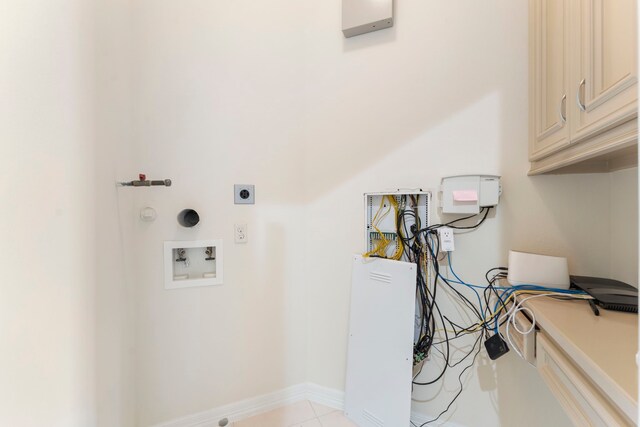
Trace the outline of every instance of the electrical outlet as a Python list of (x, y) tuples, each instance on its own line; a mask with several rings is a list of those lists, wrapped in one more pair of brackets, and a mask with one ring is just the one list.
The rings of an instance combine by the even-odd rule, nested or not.
[(235, 224), (234, 228), (235, 232), (235, 243), (247, 243), (248, 239), (247, 230), (247, 224)]
[(453, 229), (449, 227), (442, 227), (438, 228), (438, 232), (440, 240), (440, 252), (450, 252), (455, 250), (454, 242), (454, 236)]
[(234, 204), (255, 204), (255, 185), (248, 185), (234, 184)]

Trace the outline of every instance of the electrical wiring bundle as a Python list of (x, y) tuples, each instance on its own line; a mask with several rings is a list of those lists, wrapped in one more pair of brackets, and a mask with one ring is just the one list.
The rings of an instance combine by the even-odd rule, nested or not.
[[(415, 375), (413, 381), (414, 386), (431, 386), (444, 380), (447, 371), (463, 364), (457, 377), (459, 387), (453, 398), (437, 417), (422, 424), (426, 425), (436, 421), (449, 410), (463, 390), (463, 376), (474, 364), (481, 350), (483, 341), (489, 357), (493, 360), (505, 354), (512, 348), (522, 357), (511, 337), (513, 331), (526, 336), (535, 330), (535, 315), (524, 305), (529, 299), (545, 297), (565, 299), (574, 298), (591, 298), (583, 292), (575, 290), (560, 290), (531, 285), (503, 286), (509, 270), (505, 267), (495, 267), (485, 273), (487, 285), (477, 285), (465, 282), (453, 270), (451, 252), (442, 251), (439, 229), (446, 227), (458, 232), (475, 230), (486, 221), (492, 208), (482, 208), (478, 214), (463, 217), (443, 224), (423, 225), (417, 212), (418, 200), (414, 194), (385, 195), (371, 223), (377, 237), (376, 244), (365, 256), (387, 258), (415, 263), (417, 269), (416, 290), (416, 331), (413, 350)], [(441, 367), (427, 379), (420, 379), (424, 363), (434, 351), (443, 359)], [(458, 360), (454, 362), (454, 340), (471, 336), (472, 344)], [(394, 215), (396, 233), (383, 233), (376, 226), (389, 215)], [(453, 298), (464, 314), (445, 312), (442, 305), (444, 298)], [(520, 312), (531, 319), (531, 326), (524, 330), (514, 321)], [(456, 320), (461, 317), (467, 321)]]

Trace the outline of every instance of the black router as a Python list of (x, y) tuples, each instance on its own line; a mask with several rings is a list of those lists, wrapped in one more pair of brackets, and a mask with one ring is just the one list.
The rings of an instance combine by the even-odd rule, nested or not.
[(638, 313), (638, 289), (620, 281), (610, 279), (584, 276), (570, 276), (572, 288), (583, 290), (595, 299), (595, 303), (604, 309), (618, 311)]

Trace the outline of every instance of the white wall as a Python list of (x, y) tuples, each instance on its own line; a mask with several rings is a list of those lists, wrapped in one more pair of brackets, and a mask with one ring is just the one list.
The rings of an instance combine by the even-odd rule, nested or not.
[(134, 193), (128, 188), (117, 188), (115, 182), (136, 179), (138, 171), (132, 156), (132, 119), (131, 82), (132, 78), (131, 37), (131, 2), (127, 0), (99, 0), (97, 4), (95, 16), (94, 35), (97, 51), (95, 72), (96, 98), (96, 143), (94, 169), (96, 184), (96, 236), (97, 252), (96, 333), (97, 407), (98, 425), (106, 427), (127, 427), (135, 425), (136, 397), (135, 370), (135, 285), (133, 274), (137, 266), (134, 236)]
[(0, 268), (3, 277), (0, 281), (0, 426), (90, 426), (96, 423), (95, 393), (94, 310), (95, 279), (94, 244), (95, 204), (92, 165), (94, 143), (92, 2), (78, 0), (44, 1), (0, 1), (0, 198), (2, 205), (0, 216)]
[(637, 238), (638, 232), (638, 193), (637, 189), (638, 169), (632, 168), (610, 174), (610, 185), (611, 189), (610, 196), (611, 211), (610, 220), (611, 233), (610, 242), (610, 274), (612, 278), (638, 286), (638, 242)]
[[(303, 75), (304, 23), (295, 18), (306, 16), (305, 4), (283, 0), (267, 2), (242, 1), (224, 2), (150, 0), (136, 2), (133, 13), (134, 87), (133, 91), (135, 164), (152, 179), (172, 178), (174, 185), (169, 188), (135, 190), (135, 216), (141, 206), (152, 206), (158, 211), (158, 220), (151, 224), (135, 222), (136, 261), (136, 322), (138, 425), (147, 425), (278, 389), (305, 381), (305, 278), (301, 273), (304, 240), (302, 209), (304, 175), (302, 117), (303, 94), (308, 82)], [(163, 290), (162, 245), (164, 240), (224, 239), (224, 286), (167, 291)], [(233, 205), (233, 184), (256, 184), (256, 206)], [(175, 216), (184, 208), (196, 208), (202, 221), (194, 230), (178, 226)], [(240, 246), (233, 243), (233, 223), (248, 223), (248, 243)]]
[[(118, 313), (135, 325), (133, 339), (122, 329), (129, 321), (105, 329), (112, 334), (106, 344), (135, 345), (135, 368), (126, 365), (126, 352), (113, 350), (123, 363), (104, 362), (117, 373), (135, 372), (136, 425), (149, 425), (305, 381), (343, 388), (350, 281), (350, 253), (361, 251), (362, 192), (401, 187), (437, 188), (441, 176), (477, 172), (503, 175), (504, 196), (497, 213), (478, 231), (458, 238), (453, 265), (467, 280), (480, 281), (487, 268), (505, 264), (508, 248), (569, 256), (572, 272), (607, 276), (637, 244), (626, 239), (622, 251), (609, 250), (610, 235), (617, 234), (633, 214), (614, 221), (616, 207), (625, 203), (625, 192), (613, 194), (614, 181), (630, 191), (636, 186), (632, 174), (527, 177), (527, 1), (437, 2), (407, 0), (398, 5), (395, 28), (347, 40), (340, 33), (340, 2), (248, 1), (221, 2), (146, 0), (131, 4), (130, 16), (119, 22), (121, 35), (111, 46), (126, 45), (132, 90), (108, 101), (131, 109), (132, 123), (122, 123), (131, 138), (131, 161), (114, 168), (120, 175), (144, 172), (153, 179), (173, 178), (172, 188), (122, 189), (110, 196), (117, 201), (128, 280), (106, 293), (114, 302), (100, 306), (105, 314), (115, 301), (133, 301), (134, 307)], [(533, 370), (511, 354), (494, 365), (482, 357), (450, 419), (468, 425), (565, 425), (569, 422)], [(162, 241), (217, 238), (225, 239), (225, 284), (221, 287), (164, 291), (162, 272)], [(416, 410), (436, 415), (457, 389), (456, 375), (449, 375), (444, 390), (437, 387), (416, 391)], [(233, 183), (256, 183), (257, 205), (233, 206)], [(178, 226), (174, 217), (186, 206), (199, 210), (203, 222), (191, 231)], [(249, 244), (233, 244), (233, 223), (248, 223)], [(139, 223), (137, 213), (143, 206), (153, 206), (160, 216), (154, 224)], [(113, 383), (115, 402), (127, 381)]]
[[(477, 231), (458, 238), (453, 262), (459, 275), (479, 284), (486, 269), (505, 264), (509, 248), (570, 257), (571, 272), (606, 276), (610, 274), (609, 221), (618, 201), (609, 206), (611, 179), (621, 180), (631, 190), (636, 184), (632, 174), (527, 177), (527, 2), (439, 2), (405, 1), (397, 5), (397, 25), (392, 29), (344, 41), (337, 29), (340, 19), (339, 2), (315, 5), (307, 34), (307, 78), (310, 84), (305, 125), (307, 144), (306, 160), (308, 205), (305, 217), (308, 230), (306, 267), (308, 292), (308, 380), (336, 388), (343, 388), (350, 284), (350, 253), (362, 251), (362, 196), (363, 192), (397, 188), (437, 188), (442, 176), (469, 173), (495, 173), (503, 176), (504, 195), (496, 215)], [(533, 369), (512, 354), (494, 364), (482, 355), (449, 419), (464, 425), (569, 425), (569, 421)], [(437, 416), (457, 391), (457, 370), (446, 377), (445, 387), (416, 388), (416, 411)], [(423, 380), (435, 375), (437, 360), (427, 367)], [(454, 304), (445, 300), (441, 302), (455, 315)], [(636, 241), (625, 243), (626, 249), (635, 250)], [(632, 213), (623, 223), (636, 221)]]
[[(440, 3), (402, 2), (395, 28), (345, 41), (339, 32), (340, 3), (280, 2), (262, 5), (249, 2), (218, 3), (154, 1), (134, 5), (134, 127), (136, 163), (151, 176), (174, 178), (175, 187), (136, 192), (133, 213), (146, 204), (156, 207), (161, 217), (155, 224), (137, 224), (138, 373), (139, 423), (146, 424), (212, 407), (306, 379), (339, 389), (343, 386), (350, 269), (348, 254), (361, 250), (361, 196), (364, 191), (416, 186), (435, 188), (443, 175), (474, 172), (503, 174), (505, 194), (497, 214), (478, 232), (460, 238), (454, 260), (459, 273), (477, 282), (487, 268), (505, 263), (508, 248), (569, 255), (573, 272), (608, 275), (613, 257), (591, 249), (608, 240), (613, 224), (596, 220), (611, 217), (610, 205), (593, 203), (593, 196), (606, 198), (613, 178), (629, 182), (624, 172), (612, 178), (606, 175), (526, 177), (527, 81), (526, 2)], [(496, 367), (483, 363), (484, 376), (475, 374), (454, 418), (470, 425), (480, 413), (488, 423), (514, 421), (515, 409), (524, 410), (532, 424), (567, 421), (534, 372), (510, 356)], [(227, 243), (224, 287), (167, 292), (162, 290), (161, 247), (162, 240), (223, 237)], [(231, 205), (232, 183), (256, 183), (258, 204), (250, 208)], [(177, 227), (175, 214), (186, 206), (200, 210), (204, 222), (193, 231)], [(239, 247), (232, 243), (233, 222), (248, 222), (250, 243)], [(435, 413), (451, 396), (442, 392), (431, 403), (416, 407), (425, 413)], [(491, 403), (510, 395), (523, 397), (496, 410)], [(533, 392), (541, 397), (525, 400)], [(426, 399), (432, 391), (418, 393)]]
[[(505, 263), (510, 248), (569, 256), (572, 272), (616, 277), (637, 284), (637, 169), (602, 175), (527, 177), (526, 1), (444, 2), (405, 1), (398, 5), (395, 28), (345, 41), (340, 33), (340, 2), (150, 1), (48, 2), (29, 0), (0, 3), (0, 192), (3, 201), (0, 302), (0, 425), (123, 426), (148, 425), (305, 381), (343, 388), (351, 253), (361, 251), (362, 192), (401, 187), (435, 188), (443, 175), (476, 172), (502, 174), (505, 193), (498, 211), (479, 231), (459, 237), (453, 263), (461, 276), (478, 282), (486, 268)], [(566, 424), (567, 419), (532, 369), (511, 355), (494, 365), (482, 357), (450, 419), (467, 425)], [(162, 290), (162, 241), (222, 237), (225, 241), (225, 284), (221, 287), (166, 291)], [(457, 381), (451, 374), (444, 387), (417, 390), (416, 410), (435, 415), (451, 397)], [(172, 188), (134, 189), (114, 188), (113, 181), (134, 178), (138, 172), (175, 181)], [(232, 205), (233, 183), (257, 184), (256, 206)], [(174, 216), (184, 207), (198, 208), (203, 222), (191, 231), (177, 226)], [(249, 244), (233, 245), (233, 223), (248, 223)], [(143, 206), (154, 206), (160, 216), (154, 224), (141, 223), (136, 217)]]

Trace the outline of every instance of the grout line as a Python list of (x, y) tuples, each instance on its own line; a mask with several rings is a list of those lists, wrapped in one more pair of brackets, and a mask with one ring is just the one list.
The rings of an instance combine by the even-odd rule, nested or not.
[[(313, 410), (313, 411), (318, 419), (319, 421), (320, 417), (322, 417), (337, 411), (339, 411), (339, 410), (332, 407), (326, 406), (328, 405), (323, 405), (317, 402), (312, 401), (314, 400), (309, 400), (310, 403)], [(332, 410), (323, 414), (319, 414), (316, 410), (313, 404), (314, 403), (318, 404), (316, 405), (322, 405)]]
[[(305, 399), (306, 400), (302, 400), (307, 403), (308, 406), (312, 409), (311, 413), (315, 414), (312, 418), (301, 420), (290, 425), (289, 427), (295, 427), (303, 423), (314, 420), (317, 420), (317, 414), (310, 401), (311, 400)], [(292, 405), (288, 405), (286, 406), (290, 406)]]
[[(320, 415), (316, 410), (313, 405), (313, 401), (309, 399), (305, 399), (298, 402), (297, 403), (306, 402), (312, 408), (313, 417), (307, 419), (299, 420), (294, 423), (288, 425), (287, 427), (297, 427), (301, 425), (310, 421), (316, 421), (321, 427), (325, 427), (320, 417), (324, 417), (335, 412), (340, 412), (340, 410), (334, 408), (328, 407), (332, 411)], [(289, 407), (296, 403), (293, 403), (272, 410), (267, 412), (256, 415), (247, 419), (264, 416), (276, 410)], [(229, 427), (234, 427), (239, 425), (238, 423), (246, 420), (239, 420), (231, 423)], [(319, 405), (323, 405), (316, 402)]]

